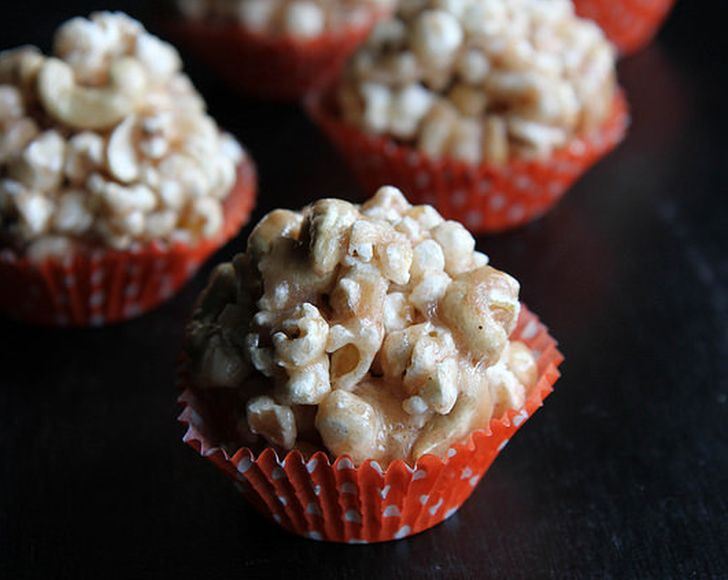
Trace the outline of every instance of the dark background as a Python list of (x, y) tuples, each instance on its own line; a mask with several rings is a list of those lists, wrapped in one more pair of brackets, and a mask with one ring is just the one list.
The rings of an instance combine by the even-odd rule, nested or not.
[[(286, 535), (248, 510), (229, 481), (182, 443), (173, 380), (184, 320), (213, 263), (243, 249), (248, 229), (219, 254), (179, 296), (155, 312), (133, 322), (99, 330), (67, 331), (36, 329), (0, 320), (0, 577), (7, 578), (230, 578), (248, 578), (265, 574), (322, 578), (445, 577), (728, 577), (728, 184), (727, 47), (723, 1), (681, 0), (655, 45), (620, 64), (620, 77), (632, 104), (633, 124), (629, 138), (619, 150), (588, 174), (547, 217), (511, 234), (479, 240), (479, 248), (522, 282), (522, 298), (551, 328), (567, 358), (555, 395), (508, 447), (458, 514), (437, 528), (406, 541), (366, 547), (321, 544)], [(297, 108), (247, 101), (230, 93), (202, 67), (190, 60), (187, 69), (209, 103), (211, 113), (247, 145), (260, 166), (261, 193), (255, 219), (276, 206), (297, 207), (319, 196), (356, 196), (357, 188), (331, 148)], [(104, 7), (126, 9), (156, 30), (157, 2), (1, 1), (0, 6), (0, 49), (30, 42), (48, 48), (52, 29), (68, 17)]]

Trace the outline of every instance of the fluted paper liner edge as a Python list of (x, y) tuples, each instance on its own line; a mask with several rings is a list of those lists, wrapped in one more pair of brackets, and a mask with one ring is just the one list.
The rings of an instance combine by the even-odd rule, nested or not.
[(187, 21), (180, 19), (166, 22), (166, 28), (171, 36), (181, 44), (186, 46), (199, 58), (207, 64), (229, 85), (244, 93), (264, 98), (283, 101), (295, 101), (304, 97), (315, 87), (337, 75), (350, 55), (365, 41), (374, 25), (388, 13), (384, 10), (374, 9), (361, 21), (351, 23), (336, 31), (329, 31), (316, 38), (298, 40), (284, 36), (278, 37), (252, 32), (237, 24)]
[(273, 448), (266, 448), (257, 455), (245, 446), (231, 454), (207, 437), (205, 409), (193, 389), (187, 387), (183, 371), (180, 376), (182, 410), (178, 420), (187, 428), (182, 440), (231, 477), (245, 498), (260, 512), (290, 532), (316, 540), (352, 543), (369, 543), (400, 539), (426, 530), (449, 518), (468, 498), (493, 461), (515, 433), (542, 405), (560, 375), (558, 369), (563, 359), (556, 342), (536, 316), (524, 307), (511, 339), (524, 341), (537, 356), (538, 379), (522, 408), (508, 411), (503, 418), (491, 421), (487, 429), (479, 429), (451, 447), (444, 458), (426, 454), (412, 466), (401, 460), (394, 461), (385, 469), (371, 459), (356, 467), (348, 456), (337, 457), (332, 463), (326, 454), (319, 451), (307, 460), (297, 451), (291, 451), (281, 458)]
[(22, 321), (49, 326), (98, 326), (127, 320), (151, 310), (174, 295), (189, 279), (212, 253), (233, 238), (247, 221), (254, 204), (256, 187), (256, 172), (252, 161), (246, 160), (239, 166), (237, 182), (223, 204), (224, 223), (220, 232), (214, 237), (193, 245), (177, 242), (169, 244), (151, 243), (136, 249), (126, 250), (98, 249), (80, 253), (66, 259), (50, 258), (40, 263), (35, 263), (9, 249), (0, 251), (0, 314)]
[(449, 159), (433, 159), (410, 146), (398, 143), (387, 136), (369, 134), (343, 121), (337, 113), (333, 89), (329, 87), (307, 97), (306, 104), (309, 114), (329, 138), (351, 169), (367, 195), (373, 195), (381, 185), (393, 185), (404, 191), (411, 203), (433, 205), (445, 218), (460, 221), (473, 233), (495, 233), (519, 227), (541, 216), (554, 206), (577, 179), (623, 140), (629, 123), (628, 107), (623, 92), (617, 91), (609, 116), (599, 128), (571, 140), (568, 145), (556, 150), (546, 160), (527, 160), (513, 159), (501, 167), (485, 163), (477, 165)]

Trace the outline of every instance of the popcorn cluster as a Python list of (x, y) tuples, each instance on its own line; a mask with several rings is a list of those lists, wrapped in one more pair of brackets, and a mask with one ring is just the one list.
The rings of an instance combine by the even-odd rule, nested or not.
[(414, 146), (432, 158), (446, 157), (473, 164), (483, 162), (500, 166), (512, 157), (544, 159), (576, 135), (601, 124), (611, 111), (616, 84), (614, 50), (595, 23), (576, 17), (570, 0), (401, 0), (396, 17), (378, 24), (366, 45), (352, 58), (339, 89), (339, 103), (345, 120), (373, 134), (384, 134)]
[(181, 69), (181, 63), (175, 48), (146, 32), (141, 24), (120, 13), (101, 13), (68, 21), (59, 28), (54, 39), (54, 57), (46, 57), (33, 47), (24, 47), (0, 53), (0, 240), (26, 251), (31, 258), (40, 259), (48, 255), (66, 255), (79, 243), (98, 243), (124, 250), (134, 243), (155, 240), (194, 241), (217, 234), (223, 223), (222, 203), (236, 181), (237, 166), (245, 154), (231, 135), (223, 134), (205, 111), (205, 104)]
[(327, 31), (336, 30), (344, 26), (368, 20), (372, 10), (378, 10), (391, 6), (394, 0), (221, 0), (177, 0), (178, 7), (184, 16), (193, 19), (216, 19), (239, 22), (247, 29), (253, 32), (271, 35), (281, 35), (303, 40), (317, 38)]
[(487, 256), (475, 251), (475, 240), (460, 223), (444, 220), (431, 206), (411, 206), (395, 187), (382, 187), (375, 196), (361, 206), (334, 199), (323, 199), (299, 212), (277, 210), (264, 217), (251, 234), (246, 253), (217, 268), (188, 328), (187, 343), (192, 381), (200, 388), (239, 388), (247, 411), (240, 430), (249, 438), (256, 435), (283, 449), (323, 446), (335, 455), (348, 454), (358, 463), (370, 458), (386, 463), (397, 458), (413, 460), (426, 453), (445, 453), (447, 447), (509, 408), (520, 408), (536, 377), (535, 359), (524, 344), (508, 340), (519, 316), (518, 283), (508, 275), (489, 266)]

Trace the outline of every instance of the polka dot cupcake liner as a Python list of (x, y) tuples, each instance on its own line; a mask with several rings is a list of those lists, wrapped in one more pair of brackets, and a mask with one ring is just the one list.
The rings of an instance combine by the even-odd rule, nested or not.
[(444, 458), (425, 454), (413, 467), (401, 460), (393, 462), (386, 469), (371, 459), (356, 467), (348, 455), (332, 460), (320, 450), (307, 459), (295, 450), (282, 457), (271, 447), (257, 454), (245, 447), (239, 448), (227, 442), (235, 438), (236, 415), (242, 411), (236, 392), (222, 389), (204, 391), (186, 387), (186, 380), (182, 371), (181, 383), (184, 390), (179, 400), (183, 408), (179, 421), (187, 428), (183, 440), (197, 452), (231, 477), (239, 491), (258, 511), (290, 532), (316, 540), (361, 544), (401, 539), (429, 529), (453, 515), (469, 497), (489, 467), (516, 432), (543, 403), (559, 376), (558, 367), (563, 360), (555, 341), (536, 317), (524, 307), (512, 338), (525, 342), (537, 355), (539, 379), (522, 409), (509, 411), (502, 419), (491, 421), (487, 428), (476, 430), (464, 440), (453, 445)]
[(254, 202), (256, 186), (255, 167), (248, 160), (239, 169), (236, 185), (224, 203), (225, 219), (221, 232), (216, 236), (193, 246), (180, 243), (166, 244), (154, 243), (125, 251), (106, 249), (98, 249), (76, 254), (65, 259), (51, 258), (37, 264), (11, 250), (0, 251), (0, 314), (26, 322), (54, 326), (98, 326), (123, 321), (140, 315), (154, 308), (174, 295), (212, 253), (235, 236), (248, 219)]
[(475, 165), (448, 159), (433, 159), (409, 146), (402, 145), (385, 136), (368, 134), (340, 119), (332, 94), (316, 94), (307, 99), (307, 110), (343, 156), (367, 194), (372, 195), (381, 185), (394, 185), (405, 192), (412, 203), (434, 205), (445, 218), (461, 221), (474, 233), (494, 233), (519, 227), (539, 217), (553, 207), (576, 180), (597, 161), (611, 151), (624, 138), (629, 121), (628, 107), (624, 96), (620, 91), (615, 97), (611, 112), (601, 127), (572, 141), (566, 146), (557, 150), (545, 161), (513, 160), (503, 166)]
[(627, 55), (638, 51), (650, 42), (667, 16), (673, 5), (675, 0), (574, 0), (575, 10), (581, 16), (596, 21), (611, 41), (615, 44), (622, 55)]
[(310, 40), (298, 40), (287, 37), (274, 37), (247, 31), (240, 25), (210, 22), (178, 21), (168, 23), (167, 27), (169, 34), (206, 64), (228, 84), (240, 92), (262, 98), (284, 101), (298, 101), (316, 86), (337, 75), (348, 58), (367, 37), (374, 25), (385, 14), (381, 11), (372, 11), (369, 16), (338, 30)]

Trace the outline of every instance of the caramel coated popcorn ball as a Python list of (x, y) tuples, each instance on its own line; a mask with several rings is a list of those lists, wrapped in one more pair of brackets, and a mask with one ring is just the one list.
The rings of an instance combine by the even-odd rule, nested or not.
[(121, 13), (103, 12), (65, 22), (55, 34), (53, 56), (47, 57), (31, 46), (0, 53), (0, 241), (39, 259), (49, 254), (67, 255), (79, 244), (98, 244), (119, 250), (154, 240), (193, 242), (214, 236), (223, 226), (223, 203), (236, 181), (237, 167), (246, 155), (233, 137), (222, 132), (205, 111), (205, 104), (181, 69), (181, 61), (174, 47), (149, 34), (138, 22)]
[(387, 135), (413, 146), (435, 159), (445, 157), (473, 164), (484, 162), (501, 165), (512, 157), (544, 159), (575, 136), (600, 125), (610, 113), (616, 88), (614, 50), (596, 24), (575, 16), (571, 0), (402, 0), (395, 18), (379, 23), (367, 43), (352, 57), (337, 92), (344, 120), (370, 133)]
[(445, 220), (430, 206), (411, 206), (398, 189), (383, 186), (373, 198), (360, 206), (336, 199), (322, 199), (298, 212), (279, 209), (265, 216), (249, 236), (247, 252), (218, 267), (202, 296), (187, 330), (190, 379), (199, 389), (236, 388), (246, 408), (244, 431), (282, 449), (322, 447), (335, 455), (348, 454), (358, 464), (369, 458), (386, 463), (398, 458), (412, 461), (426, 453), (444, 454), (448, 446), (512, 408), (520, 408), (536, 379), (536, 359), (523, 343), (508, 341), (519, 317), (518, 283), (510, 276), (489, 266), (487, 257), (475, 251), (475, 240), (460, 223)]

